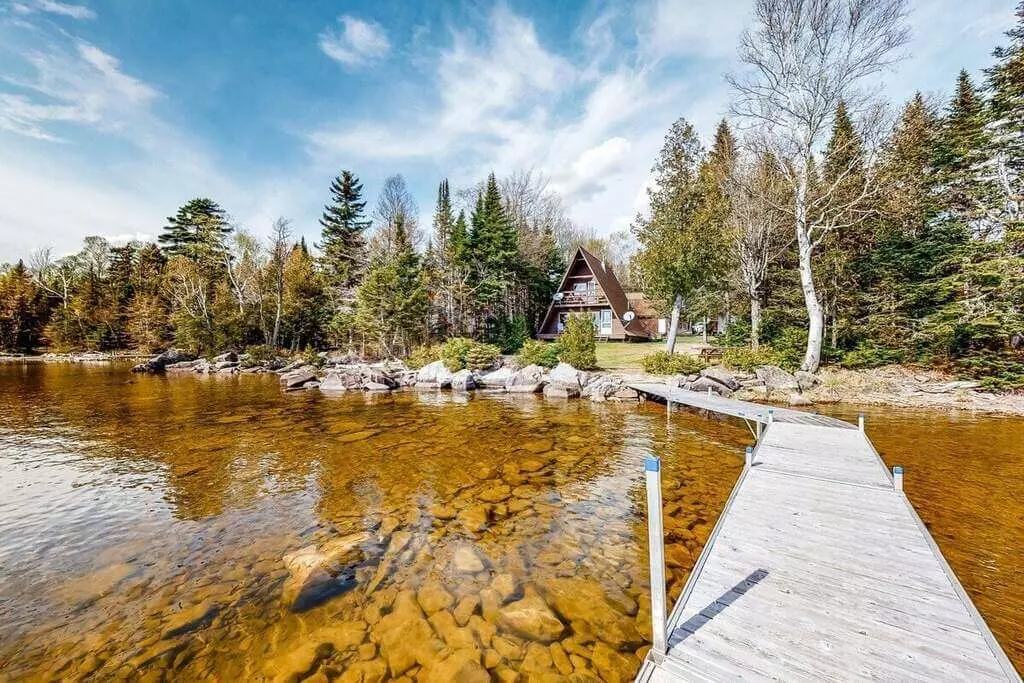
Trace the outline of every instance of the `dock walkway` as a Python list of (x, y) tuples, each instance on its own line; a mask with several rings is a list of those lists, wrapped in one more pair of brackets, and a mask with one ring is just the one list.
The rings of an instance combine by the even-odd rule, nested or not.
[[(902, 473), (893, 478), (863, 432), (845, 422), (842, 427), (790, 420), (792, 411), (775, 412), (751, 456), (664, 629), (667, 641), (664, 653), (653, 648), (637, 678), (637, 682), (753, 680), (814, 681), (829, 680), (984, 681), (1021, 681), (1018, 675), (975, 608), (902, 491)], [(749, 404), (708, 396), (706, 405), (673, 390), (670, 400), (752, 420)], [(636, 390), (658, 395), (646, 385), (637, 385)], [(652, 533), (660, 535), (660, 517)]]

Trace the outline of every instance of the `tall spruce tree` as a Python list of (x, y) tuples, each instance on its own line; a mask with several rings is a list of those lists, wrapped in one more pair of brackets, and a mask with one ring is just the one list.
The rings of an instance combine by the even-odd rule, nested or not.
[(515, 281), (518, 243), (515, 229), (505, 212), (495, 175), (491, 173), (488, 177), (485, 189), (479, 196), (471, 221), (473, 228), (471, 240), (478, 272), (479, 284), (478, 297), (481, 302), (492, 309), (499, 304)]
[(232, 230), (226, 218), (226, 213), (220, 205), (208, 198), (195, 198), (180, 207), (175, 216), (167, 218), (168, 223), (158, 237), (164, 251), (169, 256), (183, 256), (203, 265), (208, 266), (223, 255), (225, 238)]
[(366, 239), (364, 233), (372, 222), (364, 217), (365, 202), (362, 198), (362, 185), (352, 171), (342, 170), (340, 175), (334, 178), (330, 187), (331, 201), (325, 206), (319, 222), (322, 227), (319, 247), (322, 251), (321, 262), (327, 282), (330, 286), (347, 289), (357, 284), (366, 265)]
[(950, 218), (967, 222), (979, 234), (987, 232), (990, 227), (985, 219), (985, 206), (991, 202), (995, 190), (987, 164), (991, 150), (989, 133), (987, 129), (988, 113), (966, 70), (962, 70), (958, 75), (955, 92), (941, 125), (936, 147), (934, 164), (942, 198), (942, 208), (950, 214)]
[(994, 207), (995, 218), (1003, 222), (1007, 247), (1016, 254), (1024, 257), (1024, 0), (1016, 7), (1017, 25), (1006, 34), (1010, 45), (997, 48), (994, 52), (997, 63), (986, 71), (991, 123), (995, 178), (999, 193), (999, 200)]

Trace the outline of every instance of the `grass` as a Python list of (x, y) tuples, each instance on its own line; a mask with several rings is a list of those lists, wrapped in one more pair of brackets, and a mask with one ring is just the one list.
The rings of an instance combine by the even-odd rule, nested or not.
[[(643, 356), (664, 349), (664, 341), (657, 342), (637, 342), (633, 343), (617, 342), (598, 342), (596, 346), (596, 354), (599, 369), (607, 371), (641, 371), (640, 360)], [(695, 348), (702, 344), (702, 338), (698, 336), (678, 336), (676, 346), (676, 352), (696, 354)]]

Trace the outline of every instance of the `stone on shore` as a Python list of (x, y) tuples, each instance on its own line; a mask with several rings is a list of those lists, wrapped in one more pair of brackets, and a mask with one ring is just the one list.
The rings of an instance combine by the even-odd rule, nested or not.
[(435, 388), (439, 389), (450, 388), (452, 384), (452, 373), (448, 370), (443, 361), (438, 360), (423, 366), (417, 373), (415, 386), (425, 388)]
[(306, 365), (281, 375), (280, 380), (281, 385), (286, 389), (298, 388), (310, 381), (315, 381), (317, 378), (317, 370), (314, 366)]
[(399, 387), (399, 382), (379, 368), (363, 364), (347, 366), (337, 366), (330, 369), (321, 381), (320, 390), (326, 393), (339, 393), (347, 391), (389, 391)]
[(731, 391), (735, 391), (740, 388), (740, 384), (736, 377), (730, 372), (719, 366), (715, 366), (705, 368), (700, 371), (700, 375), (711, 379), (725, 386)]
[(476, 385), (474, 377), (471, 371), (467, 369), (463, 369), (453, 374), (450, 381), (452, 390), (457, 391), (465, 392), (475, 389)]
[(794, 407), (809, 406), (814, 405), (813, 401), (799, 393), (791, 393), (788, 399), (789, 405)]
[(766, 365), (758, 368), (755, 371), (757, 378), (763, 381), (769, 393), (776, 391), (786, 393), (797, 391), (799, 390), (799, 385), (795, 377), (788, 372), (777, 366)]
[(560, 362), (549, 372), (549, 379), (551, 383), (558, 384), (570, 387), (574, 386), (578, 389), (586, 385), (588, 378), (586, 374), (567, 363)]
[(507, 382), (515, 376), (516, 371), (508, 366), (505, 366), (496, 370), (480, 375), (475, 378), (476, 383), (479, 387), (488, 388), (504, 388)]
[(132, 372), (140, 372), (152, 374), (160, 373), (165, 371), (167, 365), (188, 361), (195, 360), (196, 356), (180, 349), (170, 349), (145, 362), (137, 365), (132, 368)]
[(578, 385), (574, 385), (558, 383), (551, 383), (544, 387), (543, 394), (549, 398), (579, 398), (581, 390)]
[(237, 362), (239, 359), (237, 354), (233, 351), (229, 351), (224, 353), (223, 353), (216, 356), (211, 359), (211, 363), (217, 364), (225, 362)]
[(545, 382), (544, 373), (544, 369), (536, 365), (529, 365), (515, 372), (515, 374), (505, 383), (506, 390), (511, 393), (535, 393), (541, 390)]
[(725, 385), (710, 377), (704, 376), (700, 376), (694, 381), (689, 383), (686, 388), (692, 391), (706, 393), (709, 389), (720, 396), (728, 397), (734, 392)]
[(801, 391), (807, 391), (815, 387), (821, 383), (821, 379), (815, 374), (801, 370), (799, 370), (794, 373), (794, 377)]

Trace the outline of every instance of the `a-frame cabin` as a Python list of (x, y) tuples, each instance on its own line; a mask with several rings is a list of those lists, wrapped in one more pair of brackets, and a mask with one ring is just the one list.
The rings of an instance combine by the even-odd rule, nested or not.
[(579, 246), (575, 251), (541, 325), (538, 336), (542, 339), (556, 339), (561, 333), (570, 314), (587, 314), (592, 315), (599, 340), (643, 340), (653, 337), (648, 319), (640, 319), (613, 272), (601, 259)]

